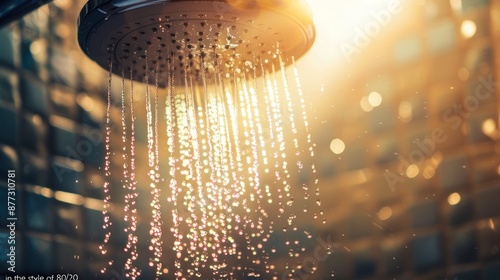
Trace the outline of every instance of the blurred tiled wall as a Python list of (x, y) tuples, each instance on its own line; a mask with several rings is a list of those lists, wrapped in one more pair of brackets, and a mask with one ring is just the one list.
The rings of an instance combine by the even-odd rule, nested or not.
[[(336, 113), (325, 119), (317, 139), (323, 176), (323, 195), (329, 198), (328, 224), (322, 231), (343, 246), (333, 252), (317, 279), (327, 279), (333, 273), (336, 279), (500, 279), (500, 175), (499, 91), (497, 87), (499, 79), (500, 33), (500, 1), (474, 0), (429, 0), (425, 1), (401, 1), (405, 8), (356, 58), (351, 67), (346, 69), (347, 77), (335, 100)], [(337, 138), (345, 142), (345, 150), (338, 156), (329, 151), (330, 141)], [(328, 88), (339, 91), (338, 84)]]
[[(20, 21), (0, 30), (0, 195), (1, 205), (7, 205), (7, 170), (16, 170), (17, 197), (16, 273), (20, 275), (65, 273), (76, 273), (83, 279), (92, 279), (89, 275), (94, 275), (97, 268), (92, 267), (98, 246), (102, 239), (100, 206), (102, 178), (99, 170), (102, 165), (103, 151), (101, 128), (104, 104), (102, 100), (106, 84), (106, 74), (84, 58), (76, 43), (76, 19), (82, 3), (77, 1), (54, 1), (50, 6), (46, 6), (28, 15)], [(0, 214), (1, 225), (0, 236), (0, 271), (7, 272), (7, 207), (2, 207)]]

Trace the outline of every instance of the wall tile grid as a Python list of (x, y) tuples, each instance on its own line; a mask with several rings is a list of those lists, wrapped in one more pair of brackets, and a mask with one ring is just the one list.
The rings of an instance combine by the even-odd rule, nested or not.
[[(83, 55), (76, 45), (74, 34), (76, 12), (82, 5), (76, 1), (59, 1), (32, 13), (6, 28), (0, 29), (0, 117), (2, 121), (0, 135), (0, 193), (3, 200), (7, 201), (6, 170), (16, 170), (17, 196), (16, 204), (18, 217), (16, 243), (18, 274), (59, 273), (76, 273), (82, 277), (87, 273), (86, 279), (95, 278), (96, 267), (102, 266), (97, 253), (90, 252), (102, 241), (102, 233), (99, 229), (102, 219), (99, 202), (93, 205), (85, 197), (102, 199), (100, 188), (91, 182), (92, 178), (98, 184), (102, 181), (99, 170), (103, 159), (102, 137), (99, 126), (102, 122), (102, 111), (92, 108), (101, 106), (106, 74), (89, 81), (82, 70), (87, 62), (81, 63)], [(6, 271), (6, 246), (1, 246), (0, 271)], [(6, 239), (8, 235), (5, 224), (0, 231), (0, 239)], [(6, 209), (1, 209), (2, 225), (7, 217)]]
[[(343, 246), (334, 251), (314, 279), (329, 279), (333, 273), (336, 279), (500, 279), (500, 245), (498, 236), (500, 181), (498, 166), (500, 161), (498, 139), (490, 130), (496, 130), (499, 113), (498, 90), (488, 81), (495, 80), (498, 64), (494, 58), (498, 52), (499, 29), (493, 31), (489, 25), (497, 22), (490, 15), (499, 10), (500, 1), (452, 1), (428, 0), (414, 5), (410, 13), (420, 13), (421, 17), (409, 27), (403, 26), (390, 42), (375, 39), (371, 43), (372, 52), (359, 59), (360, 63), (353, 67), (356, 78), (344, 88), (350, 98), (340, 98), (334, 107), (360, 111), (329, 118), (321, 128), (326, 133), (315, 141), (328, 143), (335, 138), (341, 138), (346, 144), (346, 150), (339, 156), (333, 155), (325, 144), (323, 157), (319, 169), (336, 170), (324, 178), (324, 195), (332, 198), (336, 205), (327, 210), (329, 224), (322, 230)], [(380, 106), (365, 111), (359, 101), (373, 91), (380, 93), (383, 100)], [(471, 19), (478, 28), (473, 37), (467, 39), (461, 32), (461, 23)], [(389, 171), (398, 176), (392, 184), (385, 176)], [(431, 141), (436, 133), (442, 138), (439, 142)], [(453, 2), (460, 2), (461, 8), (452, 7)], [(462, 108), (459, 114), (453, 108)], [(494, 120), (493, 129), (488, 126)]]

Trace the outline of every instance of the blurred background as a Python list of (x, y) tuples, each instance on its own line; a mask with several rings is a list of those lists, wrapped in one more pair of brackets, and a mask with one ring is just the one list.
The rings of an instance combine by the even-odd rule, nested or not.
[[(318, 168), (326, 224), (303, 224), (313, 234), (335, 243), (333, 253), (317, 261), (317, 271), (305, 268), (300, 279), (473, 279), (500, 280), (500, 133), (499, 126), (500, 92), (496, 87), (500, 77), (500, 1), (496, 0), (309, 0), (315, 16), (317, 39), (311, 51), (297, 62), (302, 82), (317, 155), (313, 162)], [(83, 279), (102, 279), (99, 271), (105, 261), (97, 250), (103, 239), (102, 218), (104, 145), (102, 132), (105, 120), (107, 73), (82, 54), (76, 42), (76, 18), (85, 1), (56, 0), (0, 30), (0, 201), (7, 201), (7, 170), (16, 169), (18, 225), (17, 265), (19, 274), (77, 273)], [(7, 209), (0, 209), (0, 271), (7, 271)], [(126, 238), (124, 231), (120, 232), (112, 255), (118, 258)], [(138, 141), (145, 152), (146, 135), (139, 133)], [(120, 123), (119, 107), (113, 111), (113, 122)], [(309, 247), (311, 255), (317, 245), (314, 238)], [(112, 189), (114, 197), (123, 197), (118, 189)], [(118, 199), (112, 202), (118, 210), (122, 202)], [(148, 200), (143, 200), (139, 207), (148, 207)], [(139, 227), (145, 237), (149, 228)]]

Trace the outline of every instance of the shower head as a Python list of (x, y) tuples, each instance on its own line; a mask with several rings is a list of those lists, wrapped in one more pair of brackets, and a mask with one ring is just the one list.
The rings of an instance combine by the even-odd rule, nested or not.
[(283, 64), (290, 64), (292, 57), (297, 58), (303, 55), (311, 46), (315, 38), (315, 30), (310, 10), (304, 0), (209, 0), (202, 1), (192, 0), (89, 0), (80, 13), (78, 25), (78, 40), (81, 47), (88, 56), (102, 67), (108, 70), (111, 62), (113, 73), (144, 82), (155, 83), (165, 87), (170, 72), (178, 73), (177, 82), (185, 71), (197, 76), (202, 70), (211, 73), (219, 70), (223, 73), (238, 72), (252, 66), (261, 69), (271, 70), (271, 61), (279, 55)]
[[(125, 176), (122, 185), (125, 190), (125, 230), (128, 236), (125, 252), (129, 252), (124, 266), (127, 278), (136, 279), (143, 269), (139, 264), (146, 260), (157, 276), (173, 272), (170, 276), (206, 279), (259, 278), (277, 274), (279, 267), (272, 268), (268, 262), (274, 250), (266, 244), (275, 227), (295, 228), (296, 210), (293, 206), (292, 174), (300, 172), (303, 167), (299, 160), (303, 150), (314, 156), (303, 94), (297, 69), (293, 70), (295, 84), (288, 81), (286, 66), (307, 52), (316, 37), (310, 9), (303, 0), (90, 0), (81, 11), (78, 29), (79, 44), (85, 53), (102, 67), (131, 80), (127, 91), (125, 80), (121, 78), (121, 146), (114, 148), (120, 142), (111, 141), (113, 75), (109, 75), (107, 96), (105, 176), (104, 193), (110, 194), (112, 173)], [(140, 232), (136, 232), (139, 209), (134, 206), (137, 201), (139, 170), (149, 169), (146, 174), (150, 179), (152, 216), (150, 222), (149, 254), (138, 258)], [(135, 169), (136, 129), (141, 118), (147, 127), (147, 156), (149, 165)], [(103, 210), (106, 233), (101, 252), (105, 255), (111, 235), (111, 220), (107, 210)], [(174, 261), (162, 256), (163, 244), (169, 238), (176, 241), (170, 245), (176, 252)], [(111, 164), (112, 150), (122, 148), (123, 164)], [(168, 88), (163, 90), (132, 86), (135, 80)], [(286, 250), (294, 261), (301, 252), (295, 242)], [(146, 114), (136, 119), (135, 102), (145, 105)], [(172, 209), (172, 221), (164, 223), (163, 209)], [(110, 271), (123, 264), (109, 261), (102, 272)], [(274, 189), (263, 183), (267, 177), (278, 186)], [(294, 170), (287, 168), (287, 161), (300, 163)], [(170, 227), (172, 235), (167, 237), (161, 232), (166, 227)], [(144, 96), (142, 103), (134, 98), (138, 90)], [(107, 194), (104, 209), (108, 209), (107, 204), (111, 196)], [(277, 196), (280, 204), (270, 202)], [(169, 204), (163, 208), (165, 195)], [(308, 147), (298, 147), (303, 141)], [(313, 164), (310, 172), (317, 173)], [(318, 197), (315, 205), (322, 206)], [(279, 210), (279, 215), (269, 215)], [(159, 108), (160, 101), (166, 105)]]

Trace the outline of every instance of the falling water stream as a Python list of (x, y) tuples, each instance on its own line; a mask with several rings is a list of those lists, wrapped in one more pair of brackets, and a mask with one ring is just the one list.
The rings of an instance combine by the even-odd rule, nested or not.
[[(148, 168), (138, 168), (137, 161), (136, 137), (142, 130), (136, 119), (136, 73), (132, 68), (122, 74), (121, 90), (122, 162), (120, 167), (123, 174), (121, 182), (124, 192), (124, 230), (127, 234), (125, 267), (126, 277), (136, 280), (141, 274), (139, 260), (146, 257), (157, 278), (166, 273), (179, 279), (196, 277), (200, 278), (237, 279), (242, 276), (281, 279), (280, 271), (299, 269), (300, 256), (306, 249), (297, 236), (312, 237), (308, 230), (299, 229), (299, 222), (313, 220), (322, 215), (316, 171), (313, 163), (314, 151), (299, 74), (292, 57), (293, 78), (289, 79), (282, 48), (277, 44), (274, 52), (263, 55), (257, 48), (252, 51), (252, 59), (243, 63), (222, 60), (221, 52), (234, 51), (233, 57), (238, 58), (237, 50), (213, 48), (209, 51), (191, 51), (192, 45), (184, 44), (184, 48), (164, 52), (148, 50), (135, 51), (131, 59), (145, 59), (144, 89), (139, 94), (144, 94)], [(100, 252), (107, 255), (112, 237), (110, 209), (111, 168), (112, 142), (111, 123), (112, 101), (111, 90), (112, 66), (110, 62), (105, 138), (104, 228), (106, 235)], [(137, 205), (140, 185), (148, 185), (150, 192), (150, 218), (144, 217)], [(137, 231), (141, 221), (149, 221), (149, 236), (141, 236)], [(139, 252), (140, 238), (147, 238), (150, 255)], [(288, 258), (285, 263), (275, 262), (274, 256), (279, 254)], [(151, 56), (155, 56), (155, 65), (148, 65)], [(143, 175), (137, 172), (146, 172), (147, 181), (140, 181)], [(315, 191), (315, 200), (309, 199), (311, 189)], [(301, 174), (307, 174), (309, 179), (305, 181), (299, 178)], [(115, 264), (110, 260), (103, 273)], [(166, 66), (162, 70), (158, 69), (161, 62)], [(199, 50), (203, 47), (199, 40)]]

